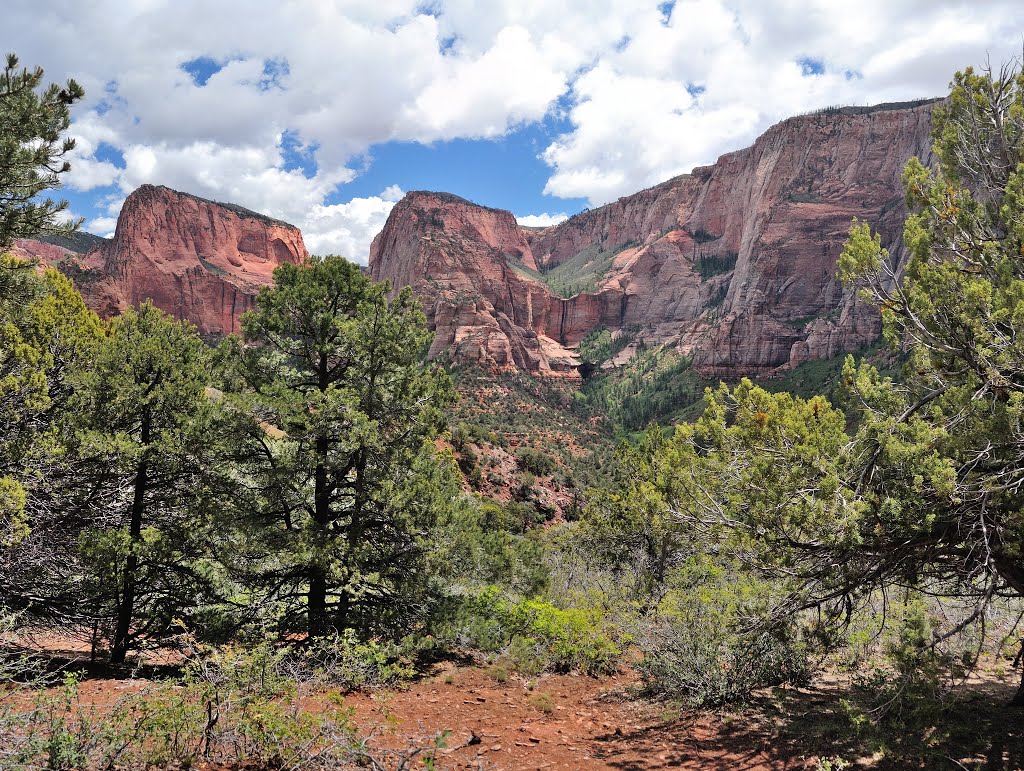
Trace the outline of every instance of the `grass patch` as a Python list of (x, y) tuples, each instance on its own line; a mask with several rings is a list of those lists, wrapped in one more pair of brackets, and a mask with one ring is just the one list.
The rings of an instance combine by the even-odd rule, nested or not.
[(505, 254), (506, 261), (510, 268), (519, 275), (543, 282), (558, 296), (568, 298), (584, 292), (592, 292), (598, 289), (602, 280), (611, 267), (615, 257), (624, 250), (640, 245), (638, 241), (628, 241), (607, 249), (601, 249), (600, 244), (593, 244), (559, 265), (548, 270), (538, 271), (531, 269), (516, 258)]

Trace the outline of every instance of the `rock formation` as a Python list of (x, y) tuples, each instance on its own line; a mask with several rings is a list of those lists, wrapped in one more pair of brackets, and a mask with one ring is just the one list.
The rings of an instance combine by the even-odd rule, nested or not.
[[(717, 162), (546, 229), (519, 228), (509, 212), (480, 207), (448, 194), (413, 192), (396, 205), (370, 250), (371, 276), (391, 281), (395, 287), (411, 285), (421, 298), (436, 336), (431, 354), (542, 373), (575, 373), (574, 345), (594, 328), (630, 329), (649, 342), (672, 342), (690, 355), (703, 374), (725, 376), (762, 373), (859, 348), (879, 336), (878, 318), (835, 278), (835, 265), (853, 218), (869, 221), (898, 261), (903, 255), (901, 232), (905, 213), (900, 177), (905, 162), (915, 155), (931, 163), (931, 101), (865, 108), (845, 108), (789, 119), (771, 128), (749, 148), (722, 156)], [(555, 276), (584, 276), (592, 285), (568, 298), (558, 297), (548, 285)]]
[(308, 257), (300, 231), (292, 226), (234, 205), (217, 203), (162, 187), (143, 185), (127, 198), (121, 210), (113, 240), (105, 241), (82, 255), (57, 245), (20, 242), (19, 251), (40, 256), (69, 275), (91, 308), (108, 317), (148, 299), (170, 315), (191, 321), (202, 333), (215, 334), (238, 331), (240, 314), (251, 307), (260, 288), (271, 283), (273, 269), (285, 262), (297, 263)]

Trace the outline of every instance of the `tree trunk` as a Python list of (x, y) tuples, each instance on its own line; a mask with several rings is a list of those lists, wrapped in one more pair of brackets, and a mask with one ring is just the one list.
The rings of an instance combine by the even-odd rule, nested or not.
[(1021, 667), (1021, 683), (1016, 694), (1010, 703), (1010, 706), (1024, 707), (1024, 639), (1021, 642), (1021, 648), (1015, 660), (1014, 665)]
[(1009, 706), (1024, 707), (1024, 672), (1022, 672), (1021, 684), (1018, 689), (1017, 693), (1011, 701)]
[[(322, 564), (323, 555), (315, 554), (313, 564), (308, 567), (309, 588), (307, 598), (308, 634), (311, 639), (327, 635), (329, 628), (327, 609), (327, 580)], [(329, 449), (329, 440), (325, 437), (317, 437), (315, 444), (317, 462), (314, 477), (314, 517), (317, 533), (322, 539), (326, 539), (331, 516), (327, 472), (327, 457)], [(322, 550), (325, 544), (319, 543), (317, 547)]]
[(326, 578), (321, 570), (315, 568), (310, 571), (309, 582), (307, 611), (308, 617), (308, 634), (310, 639), (318, 638), (326, 635), (328, 631), (328, 626), (326, 602), (327, 590)]
[(130, 549), (126, 562), (121, 596), (117, 611), (117, 621), (110, 658), (111, 663), (119, 664), (124, 662), (130, 642), (130, 631), (134, 613), (138, 563), (137, 547), (141, 534), (148, 481), (147, 453), (150, 440), (151, 427), (148, 412), (143, 415), (141, 430), (142, 457), (136, 473), (129, 531), (130, 539)]

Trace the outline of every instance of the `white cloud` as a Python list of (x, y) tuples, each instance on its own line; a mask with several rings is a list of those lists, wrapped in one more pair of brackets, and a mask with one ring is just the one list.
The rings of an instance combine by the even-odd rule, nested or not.
[(564, 213), (551, 214), (546, 213), (532, 215), (516, 216), (516, 220), (519, 225), (527, 227), (548, 227), (559, 223), (567, 219), (568, 215)]
[(326, 206), (320, 205), (313, 208), (301, 221), (305, 244), (312, 254), (337, 254), (366, 265), (372, 239), (382, 229), (391, 210), (403, 192), (393, 184), (379, 195), (365, 198), (355, 198), (346, 203)]
[(117, 221), (115, 217), (99, 217), (88, 221), (85, 225), (85, 229), (89, 232), (94, 233), (103, 237), (108, 238), (113, 237)]
[[(55, 81), (74, 76), (86, 87), (87, 101), (76, 109), (71, 134), (79, 140), (67, 186), (76, 191), (120, 191), (102, 202), (89, 228), (105, 229), (125, 194), (142, 182), (159, 183), (215, 199), (232, 201), (303, 226), (313, 251), (336, 251), (364, 259), (372, 229), (382, 224), (398, 191), (332, 204), (373, 146), (392, 141), (434, 142), (460, 138), (500, 137), (515, 127), (549, 117), (564, 118), (559, 134), (542, 139), (538, 151), (552, 170), (544, 191), (554, 196), (585, 197), (593, 206), (658, 182), (745, 145), (784, 116), (831, 104), (860, 104), (944, 94), (953, 71), (991, 56), (994, 63), (1019, 54), (1024, 7), (1016, 0), (968, 4), (951, 0), (862, 0), (854, 5), (825, 0), (678, 0), (666, 22), (656, 0), (430, 0), (293, 0), (287, 4), (262, 0), (147, 0), (143, 2), (50, 0), (43, 24), (37, 0), (9, 0), (3, 9), (8, 45)], [(223, 65), (200, 88), (181, 64), (205, 56)], [(281, 138), (286, 135), (307, 150), (316, 172), (292, 168)], [(822, 73), (806, 77), (798, 60), (821, 62)], [(480, 169), (481, 174), (514, 174), (516, 169)], [(269, 83), (268, 61), (277, 76)]]
[(549, 107), (566, 89), (566, 74), (549, 61), (533, 40), (529, 31), (519, 25), (500, 29), (490, 46), (481, 56), (443, 57), (438, 61), (434, 78), (419, 94), (407, 111), (406, 125), (402, 126), (403, 133), (424, 141), (454, 137), (492, 137), (504, 135), (512, 124), (541, 119)]

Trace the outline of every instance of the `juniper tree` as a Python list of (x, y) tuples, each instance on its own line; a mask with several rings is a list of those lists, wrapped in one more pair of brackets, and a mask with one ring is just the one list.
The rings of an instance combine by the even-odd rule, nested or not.
[(51, 269), (40, 275), (12, 258), (0, 258), (0, 414), (0, 605), (22, 611), (22, 620), (68, 619), (81, 613), (75, 554), (82, 523), (70, 502), (82, 487), (82, 479), (67, 442), (75, 430), (68, 420), (76, 379), (89, 366), (101, 334), (101, 322), (84, 303), (67, 278)]
[[(864, 223), (854, 225), (839, 267), (847, 280), (861, 283), (864, 293), (880, 307), (887, 339), (910, 352), (905, 385), (884, 381), (871, 367), (848, 368), (846, 376), (861, 404), (864, 425), (857, 438), (862, 467), (856, 481), (857, 494), (901, 543), (886, 556), (885, 566), (911, 565), (958, 595), (974, 598), (975, 608), (968, 622), (982, 622), (993, 598), (1024, 596), (1024, 374), (1024, 73), (1009, 64), (997, 72), (966, 70), (955, 75), (949, 100), (935, 111), (933, 133), (939, 168), (932, 170), (914, 158), (906, 165), (904, 181), (911, 210), (903, 235), (911, 256), (902, 273)], [(1024, 684), (1015, 701), (1024, 705)]]

